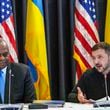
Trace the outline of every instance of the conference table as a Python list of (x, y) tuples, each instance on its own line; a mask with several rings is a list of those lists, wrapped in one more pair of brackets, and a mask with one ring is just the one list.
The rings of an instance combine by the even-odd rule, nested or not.
[[(37, 109), (33, 109), (29, 109), (29, 105), (34, 105), (30, 103), (31, 104), (22, 104), (24, 103), (20, 104), (0, 104), (0, 110), (22, 110), (20, 109), (25, 110), (110, 110), (110, 107), (103, 107), (97, 106), (99, 107), (94, 107), (93, 104), (84, 104), (76, 103), (67, 102), (63, 103), (63, 106), (55, 105), (54, 106), (52, 105), (50, 106), (49, 104), (47, 107), (47, 104), (45, 109), (38, 109), (40, 107), (38, 105), (40, 104), (36, 104), (35, 102), (35, 104), (37, 107)], [(43, 105), (44, 107), (44, 104)]]
[[(93, 105), (94, 104), (81, 104), (75, 103), (65, 102), (64, 106), (62, 107), (56, 107), (58, 106), (54, 107), (48, 107), (48, 109), (35, 109), (38, 110), (110, 110), (110, 107), (98, 107), (94, 108)], [(30, 110), (28, 108), (28, 104), (24, 104), (23, 109), (24, 110)], [(34, 108), (33, 110), (35, 110)], [(31, 108), (31, 110), (32, 110), (32, 109)]]

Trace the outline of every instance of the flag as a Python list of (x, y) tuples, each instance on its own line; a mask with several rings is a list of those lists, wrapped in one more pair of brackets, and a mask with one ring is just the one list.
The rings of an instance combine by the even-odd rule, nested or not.
[(86, 69), (90, 68), (94, 66), (91, 56), (91, 48), (95, 43), (99, 42), (99, 39), (97, 27), (97, 22), (95, 6), (95, 0), (76, 0), (75, 3), (75, 16), (74, 14), (75, 20), (75, 24), (74, 31), (75, 41), (73, 46), (74, 52), (74, 57), (77, 62), (76, 71), (77, 75), (77, 79), (79, 79), (82, 74), (82, 73), (86, 71)]
[(2, 37), (7, 43), (9, 47), (10, 56), (10, 60), (13, 62), (18, 62), (17, 52), (16, 43), (15, 33), (14, 26), (14, 19), (12, 9), (12, 1), (10, 0), (0, 0), (0, 37)]
[(105, 42), (110, 43), (110, 36), (109, 38), (110, 34), (110, 0), (107, 0), (107, 6), (106, 17), (105, 30)]
[(28, 63), (32, 72), (33, 79), (36, 90), (37, 95), (37, 99), (44, 100), (49, 100), (51, 98), (50, 93), (50, 89), (48, 73), (47, 57), (46, 48), (45, 32), (44, 25), (44, 20), (43, 9), (43, 5), (42, 0), (28, 0), (27, 16), (26, 33), (26, 41), (25, 48), (28, 58)]

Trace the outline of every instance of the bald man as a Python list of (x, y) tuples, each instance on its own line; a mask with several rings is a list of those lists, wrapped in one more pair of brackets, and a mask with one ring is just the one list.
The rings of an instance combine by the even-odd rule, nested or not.
[[(7, 44), (1, 37), (0, 40), (0, 78), (1, 76), (3, 77), (3, 81), (1, 81), (0, 82), (2, 82), (1, 87), (3, 86), (3, 82), (4, 82), (4, 86), (2, 92), (0, 94), (0, 103), (30, 103), (34, 100), (36, 99), (35, 89), (32, 81), (31, 74), (27, 65), (19, 63), (11, 63), (9, 60), (9, 49)], [(0, 80), (2, 80), (1, 78)]]

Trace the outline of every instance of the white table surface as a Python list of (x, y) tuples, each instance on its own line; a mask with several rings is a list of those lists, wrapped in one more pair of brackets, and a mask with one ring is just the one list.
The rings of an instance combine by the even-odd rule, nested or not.
[[(55, 108), (50, 107), (47, 109), (35, 109), (38, 110), (110, 110), (110, 107), (102, 107), (94, 108), (92, 104), (84, 104), (72, 103), (66, 102), (64, 105), (64, 107), (53, 107)], [(23, 110), (28, 110), (28, 104), (25, 104), (23, 108)], [(34, 108), (33, 110), (35, 110)], [(31, 108), (31, 110), (32, 110), (32, 109)]]

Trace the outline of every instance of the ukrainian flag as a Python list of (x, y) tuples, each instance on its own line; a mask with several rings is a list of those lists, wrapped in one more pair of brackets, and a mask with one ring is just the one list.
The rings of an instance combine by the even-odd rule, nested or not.
[(47, 61), (46, 46), (45, 33), (44, 26), (43, 9), (42, 0), (28, 0), (27, 14), (26, 31), (26, 39), (25, 48), (29, 61), (28, 59), (28, 63), (31, 68), (35, 86), (37, 95), (37, 99), (42, 100), (47, 100), (51, 99), (50, 92), (49, 80), (48, 75), (48, 68)]
[(106, 18), (105, 31), (105, 42), (109, 43), (110, 45), (110, 0), (107, 0), (107, 5)]

